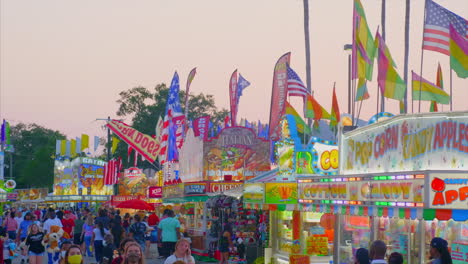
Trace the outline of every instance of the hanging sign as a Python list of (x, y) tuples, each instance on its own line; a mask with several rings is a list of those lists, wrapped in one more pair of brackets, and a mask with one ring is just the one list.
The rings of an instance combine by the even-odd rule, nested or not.
[(264, 183), (245, 183), (243, 192), (244, 202), (249, 203), (264, 203), (264, 187), (265, 189)]
[(208, 192), (211, 193), (221, 193), (225, 191), (239, 187), (243, 185), (243, 182), (210, 182), (208, 186)]
[(151, 198), (162, 198), (162, 187), (158, 186), (151, 186), (149, 187), (148, 188), (148, 197)]
[(283, 182), (279, 183), (265, 183), (265, 204), (295, 204), (298, 202), (297, 189), (297, 183), (290, 183)]
[(405, 203), (420, 203), (424, 202), (424, 178), (416, 178), (416, 175), (395, 175), (393, 176), (376, 176), (376, 178), (382, 177), (385, 180), (354, 180), (350, 181), (349, 178), (334, 178), (335, 181), (322, 181), (300, 180), (298, 184), (299, 202), (304, 203), (308, 203), (312, 200), (334, 200), (372, 202), (395, 202), (394, 206), (411, 206)]
[(448, 173), (430, 173), (429, 176), (430, 189), (429, 194), (429, 199), (428, 203), (431, 208), (456, 209), (468, 209), (468, 173)]
[(207, 183), (203, 182), (199, 182), (201, 183), (185, 183), (184, 188), (184, 194), (187, 196), (191, 196), (206, 195), (207, 185)]
[(149, 161), (153, 164), (156, 158), (160, 151), (160, 142), (149, 135), (142, 133), (131, 127), (127, 125), (122, 122), (116, 120), (112, 120), (107, 123), (107, 127), (113, 131), (117, 135), (134, 149), (141, 155), (145, 157)]
[(184, 196), (184, 184), (182, 183), (178, 184), (177, 184), (165, 186), (163, 188), (163, 199), (172, 198), (179, 198)]
[(341, 141), (340, 152), (341, 174), (355, 174), (427, 170), (468, 170), (468, 112), (451, 112), (449, 113), (428, 113), (397, 116), (344, 134)]

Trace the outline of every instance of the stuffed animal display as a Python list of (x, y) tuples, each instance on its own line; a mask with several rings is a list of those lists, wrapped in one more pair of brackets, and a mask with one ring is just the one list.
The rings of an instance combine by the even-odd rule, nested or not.
[(67, 235), (69, 239), (69, 236), (65, 233), (64, 235), (64, 232), (62, 228), (58, 226), (54, 225), (50, 227), (50, 232), (45, 235), (42, 244), (47, 248), (47, 252), (51, 253), (55, 253), (60, 251), (59, 244), (59, 242), (62, 237), (67, 238)]

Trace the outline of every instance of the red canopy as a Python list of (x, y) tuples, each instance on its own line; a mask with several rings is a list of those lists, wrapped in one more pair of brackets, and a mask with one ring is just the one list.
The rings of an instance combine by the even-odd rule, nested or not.
[(124, 201), (120, 203), (115, 207), (120, 208), (135, 209), (149, 211), (155, 211), (154, 206), (142, 200), (138, 199), (134, 199), (130, 200)]

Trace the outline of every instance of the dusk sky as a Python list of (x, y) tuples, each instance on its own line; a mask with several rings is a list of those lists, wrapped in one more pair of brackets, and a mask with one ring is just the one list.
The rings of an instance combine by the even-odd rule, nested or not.
[[(62, 132), (71, 138), (83, 134), (104, 136), (105, 132), (101, 129), (102, 122), (94, 122), (96, 118), (116, 117), (118, 93), (136, 86), (151, 88), (160, 83), (169, 83), (176, 69), (181, 77), (181, 89), (185, 89), (187, 75), (193, 67), (197, 67), (197, 74), (191, 86), (191, 93), (214, 94), (217, 107), (229, 108), (228, 87), (230, 74), (236, 69), (251, 83), (240, 99), (238, 118), (268, 122), (270, 108), (273, 68), (278, 58), (286, 52), (291, 51), (291, 66), (306, 83), (302, 0), (241, 0), (235, 1), (201, 0), (196, 1), (182, 0), (145, 0), (137, 1), (105, 0), (97, 1), (1, 0), (0, 8), (0, 116), (14, 124), (19, 122), (36, 123)], [(325, 108), (330, 109), (333, 83), (336, 81), (340, 111), (347, 112), (347, 100), (348, 52), (343, 50), (343, 44), (351, 43), (352, 29), (352, 0), (310, 0), (310, 24), (312, 88), (317, 99)], [(387, 4), (386, 37), (388, 46), (397, 65), (397, 71), (403, 78), (405, 0), (388, 0)], [(411, 0), (411, 6), (409, 71), (414, 70), (419, 74), (422, 42), (424, 0)], [(442, 65), (445, 90), (449, 89), (449, 56), (425, 50), (423, 76), (434, 82), (438, 61)], [(468, 79), (460, 79), (453, 73), (454, 111), (468, 110)], [(370, 29), (374, 32), (380, 24), (381, 0), (361, 0), (366, 12)], [(368, 86), (371, 98), (363, 103), (361, 118), (366, 119), (376, 113), (376, 92), (377, 82), (373, 81)], [(434, 0), (462, 17), (468, 18), (468, 2), (464, 0)], [(398, 101), (386, 100), (387, 111), (397, 113)], [(293, 98), (292, 103), (298, 110), (302, 108), (301, 99)], [(422, 110), (428, 111), (429, 103), (422, 103)], [(450, 110), (446, 104), (442, 110)]]

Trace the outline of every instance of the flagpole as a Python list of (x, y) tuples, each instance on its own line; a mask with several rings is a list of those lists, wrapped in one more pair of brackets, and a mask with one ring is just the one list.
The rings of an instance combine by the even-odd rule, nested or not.
[(453, 111), (453, 107), (452, 100), (453, 96), (452, 95), (452, 68), (450, 64), (450, 111)]
[[(382, 37), (385, 42), (385, 32), (386, 32), (385, 28), (385, 24), (386, 4), (386, 0), (382, 0), (381, 15), (382, 33)], [(382, 93), (381, 96), (381, 112), (385, 112), (385, 108), (384, 93)]]
[[(420, 72), (420, 77), (423, 78), (423, 65), (424, 53), (423, 44), (422, 42), (421, 49), (422, 51), (421, 55)], [(421, 104), (422, 86), (422, 81), (420, 81), (419, 98), (418, 107), (418, 111), (420, 114), (421, 108)], [(426, 14), (426, 10), (427, 0), (426, 0), (424, 6), (424, 16), (423, 25), (425, 22)], [(424, 27), (423, 29), (422, 36), (424, 40)], [(412, 99), (413, 101), (413, 98)]]
[(380, 113), (379, 112), (379, 102), (380, 92), (380, 88), (377, 84), (377, 99), (376, 110), (376, 114)]
[(406, 0), (405, 21), (405, 47), (404, 68), (404, 80), (406, 84), (406, 88), (404, 100), (404, 109), (405, 115), (408, 111), (408, 85), (408, 68), (409, 48), (409, 34), (410, 14), (410, 0)]

